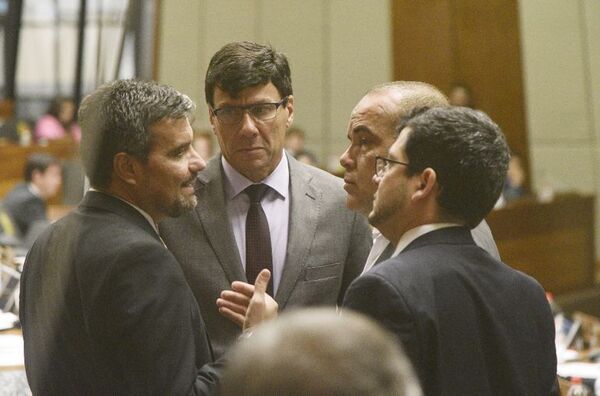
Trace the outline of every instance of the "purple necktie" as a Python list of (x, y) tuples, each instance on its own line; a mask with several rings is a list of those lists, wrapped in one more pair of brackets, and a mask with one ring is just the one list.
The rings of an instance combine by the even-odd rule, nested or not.
[[(269, 269), (272, 274), (272, 257), (270, 233), (268, 222), (260, 202), (269, 188), (266, 184), (252, 184), (244, 190), (250, 199), (250, 206), (247, 214), (246, 223), (246, 275), (249, 283), (254, 284), (256, 278), (261, 270), (265, 268)], [(271, 276), (267, 290), (268, 295), (273, 295), (273, 276)]]

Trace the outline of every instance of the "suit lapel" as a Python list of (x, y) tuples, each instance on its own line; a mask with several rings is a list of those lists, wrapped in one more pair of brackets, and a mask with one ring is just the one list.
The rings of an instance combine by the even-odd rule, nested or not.
[(196, 187), (196, 193), (198, 200), (195, 212), (218, 259), (229, 281), (246, 279), (241, 262), (235, 239), (228, 216), (225, 201), (220, 155), (210, 160), (206, 169), (198, 175), (198, 183)]
[(291, 189), (290, 194), (290, 210), (288, 239), (285, 263), (280, 282), (275, 298), (282, 309), (285, 305), (295, 285), (303, 272), (312, 241), (314, 237), (318, 220), (318, 215), (321, 196), (319, 192), (314, 189), (311, 183), (312, 176), (293, 158), (288, 156)]

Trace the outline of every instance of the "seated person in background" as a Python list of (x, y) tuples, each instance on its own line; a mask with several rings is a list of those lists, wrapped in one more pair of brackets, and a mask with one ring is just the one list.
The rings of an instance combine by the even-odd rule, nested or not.
[(35, 135), (37, 140), (52, 140), (63, 139), (71, 136), (77, 143), (81, 138), (81, 132), (80, 128), (75, 120), (75, 116), (76, 106), (72, 99), (61, 97), (56, 97), (51, 103), (46, 113), (37, 122), (35, 128)]
[(47, 207), (47, 201), (57, 194), (62, 183), (61, 166), (58, 159), (48, 154), (40, 154), (42, 153), (29, 156), (26, 163), (24, 173), (25, 182), (17, 185), (6, 195), (3, 201), (3, 206), (6, 212), (11, 218), (22, 237), (27, 237), (29, 232), (33, 229), (34, 224), (47, 223), (48, 220), (46, 211)]
[(537, 281), (497, 260), (475, 244), (469, 231), (489, 213), (500, 195), (509, 161), (509, 151), (504, 137), (498, 126), (483, 113), (466, 108), (431, 108), (411, 116), (398, 125), (399, 137), (390, 149), (388, 158), (378, 157), (376, 180), (378, 187), (368, 221), (396, 246), (397, 256), (374, 267), (351, 284), (344, 298), (343, 306), (371, 316), (393, 332), (403, 344), (420, 379), (425, 395), (557, 395), (554, 323), (544, 291)]
[(502, 194), (503, 199), (507, 202), (521, 198), (527, 195), (527, 192), (525, 184), (526, 176), (521, 157), (516, 153), (513, 152), (511, 156)]
[(299, 310), (283, 314), (279, 320), (270, 322), (256, 329), (248, 340), (244, 340), (231, 350), (230, 365), (225, 371), (222, 384), (222, 396), (251, 396), (274, 395), (299, 396), (303, 395), (372, 396), (417, 396), (422, 394), (410, 364), (390, 334), (375, 323), (363, 316), (348, 312), (341, 316), (333, 309), (322, 308)]
[(284, 147), (288, 153), (289, 153), (296, 159), (308, 165), (317, 166), (318, 162), (315, 155), (310, 151), (305, 148), (305, 132), (301, 129), (297, 127), (292, 127), (286, 132), (285, 136)]

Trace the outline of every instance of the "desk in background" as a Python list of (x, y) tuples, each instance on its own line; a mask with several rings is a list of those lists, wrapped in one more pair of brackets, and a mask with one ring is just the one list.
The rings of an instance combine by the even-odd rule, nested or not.
[(506, 207), (492, 212), (487, 218), (502, 259), (507, 264), (532, 276), (539, 281), (546, 290), (557, 295), (581, 291), (593, 288), (595, 276), (594, 237), (594, 197), (590, 195), (565, 194), (557, 196), (552, 202), (542, 203), (530, 198), (512, 202)]

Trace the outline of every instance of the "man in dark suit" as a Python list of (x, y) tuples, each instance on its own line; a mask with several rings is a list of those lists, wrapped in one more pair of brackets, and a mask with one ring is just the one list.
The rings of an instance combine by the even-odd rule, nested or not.
[(35, 243), (27, 257), (21, 282), (20, 318), (23, 330), (27, 379), (34, 394), (65, 395), (168, 395), (213, 394), (219, 374), (219, 363), (212, 363), (213, 355), (200, 311), (178, 263), (160, 239), (156, 223), (167, 217), (179, 215), (195, 206), (194, 184), (197, 173), (205, 167), (204, 161), (192, 148), (192, 130), (187, 119), (194, 105), (189, 98), (171, 88), (153, 83), (125, 80), (103, 86), (83, 101), (79, 117), (83, 132), (81, 155), (92, 187), (76, 210), (48, 228)]
[[(199, 203), (196, 210), (177, 219), (161, 223), (161, 235), (180, 263), (202, 311), (215, 352), (219, 356), (239, 336), (240, 328), (220, 315), (213, 301), (236, 280), (254, 282), (253, 276), (259, 269), (254, 258), (258, 255), (263, 258), (258, 262), (272, 270), (274, 280), (268, 289), (283, 310), (292, 306), (333, 305), (340, 303), (348, 285), (361, 271), (371, 245), (370, 231), (365, 220), (344, 207), (345, 196), (341, 180), (316, 168), (302, 164), (285, 154), (283, 147), (286, 129), (293, 123), (294, 103), (289, 66), (286, 57), (270, 47), (248, 42), (239, 42), (226, 45), (213, 56), (206, 75), (205, 90), (211, 124), (219, 143), (221, 154), (210, 161), (205, 170), (199, 173), (196, 191)], [(253, 202), (260, 207), (263, 238), (258, 241), (258, 232), (251, 225), (251, 188), (265, 188), (265, 195)]]
[(500, 129), (485, 114), (466, 108), (433, 108), (407, 118), (398, 128), (399, 136), (390, 149), (388, 157), (377, 157), (375, 180), (378, 186), (369, 220), (396, 248), (397, 256), (374, 267), (351, 284), (344, 299), (344, 308), (359, 311), (376, 319), (398, 336), (414, 366), (426, 395), (542, 395), (557, 394), (553, 319), (542, 288), (534, 279), (505, 265), (475, 244), (469, 229), (480, 223), (493, 207), (501, 192), (508, 164), (508, 148)]
[(58, 193), (62, 180), (60, 163), (56, 158), (48, 154), (39, 153), (30, 155), (26, 162), (24, 172), (25, 182), (17, 185), (7, 194), (3, 201), (4, 208), (17, 228), (21, 237), (25, 238), (36, 223), (47, 223), (47, 201)]

